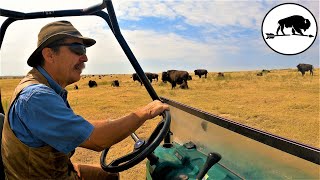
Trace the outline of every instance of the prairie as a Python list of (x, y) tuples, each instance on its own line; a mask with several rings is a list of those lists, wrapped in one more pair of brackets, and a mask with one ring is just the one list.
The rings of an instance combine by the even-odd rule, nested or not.
[[(288, 69), (274, 70), (261, 76), (257, 76), (258, 71), (224, 72), (225, 78), (217, 77), (217, 72), (209, 72), (208, 77), (200, 79), (191, 72), (192, 80), (188, 82), (189, 88), (186, 90), (178, 88), (171, 90), (171, 84), (161, 82), (161, 73), (158, 82), (153, 81), (152, 85), (159, 96), (165, 97), (188, 105), (249, 126), (255, 128), (315, 147), (320, 148), (319, 135), (319, 67), (314, 72), (314, 77), (307, 73), (304, 77), (295, 69)], [(133, 81), (130, 74), (115, 74), (111, 75), (106, 75), (99, 79), (98, 75), (83, 78), (77, 83), (79, 90), (74, 90), (72, 85), (67, 86), (69, 103), (76, 113), (91, 121), (98, 121), (104, 119), (112, 119), (117, 118), (129, 113), (151, 101), (151, 99), (145, 88), (138, 83)], [(112, 146), (107, 158), (109, 161), (133, 151), (133, 140), (129, 137), (116, 145)], [(16, 79), (10, 78), (6, 79), (2, 78), (0, 82), (2, 101), (5, 109), (7, 110), (11, 94), (18, 83), (20, 79)], [(78, 148), (72, 160), (77, 163), (99, 164), (100, 153), (90, 151), (82, 148)], [(120, 173), (122, 179), (145, 179), (145, 161), (128, 170)], [(148, 121), (135, 132), (141, 138), (147, 138), (153, 130), (160, 118), (160, 117)], [(95, 80), (99, 86), (93, 88), (88, 88), (88, 80)], [(111, 82), (116, 79), (120, 81), (120, 87), (112, 87)]]

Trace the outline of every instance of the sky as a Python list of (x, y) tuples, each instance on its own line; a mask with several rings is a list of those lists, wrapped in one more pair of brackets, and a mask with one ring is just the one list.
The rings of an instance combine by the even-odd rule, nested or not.
[[(113, 4), (122, 34), (144, 71), (158, 73), (172, 69), (185, 70), (191, 72), (196, 69), (206, 69), (210, 72), (222, 72), (296, 68), (298, 63), (307, 63), (319, 68), (319, 39), (318, 35), (312, 46), (301, 54), (289, 56), (277, 53), (268, 47), (262, 38), (261, 28), (264, 17), (272, 8), (287, 1), (281, 1), (269, 0), (265, 1), (243, 0), (160, 0), (113, 0)], [(102, 18), (95, 16), (81, 17), (50, 18), (33, 20), (17, 21), (11, 24), (7, 30), (2, 45), (0, 55), (0, 76), (15, 76), (25, 75), (31, 68), (27, 65), (26, 60), (36, 48), (37, 36), (41, 27), (50, 22), (58, 20), (68, 20), (85, 36), (93, 38), (98, 42), (87, 50), (87, 55), (89, 59), (82, 74), (132, 74), (134, 70), (111, 31), (108, 25)], [(0, 8), (27, 13), (32, 12), (74, 9), (83, 9), (101, 3), (103, 0), (27, 0), (1, 0)], [(319, 0), (289, 1), (305, 6), (314, 15), (319, 27)], [(0, 16), (0, 25), (6, 18)]]

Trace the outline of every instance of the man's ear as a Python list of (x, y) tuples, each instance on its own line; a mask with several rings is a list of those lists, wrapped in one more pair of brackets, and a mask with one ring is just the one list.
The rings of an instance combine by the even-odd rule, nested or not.
[(51, 63), (55, 62), (54, 61), (54, 57), (53, 59), (54, 55), (53, 57), (54, 54), (52, 50), (53, 49), (48, 48), (44, 48), (42, 51), (42, 56), (43, 54), (44, 61)]

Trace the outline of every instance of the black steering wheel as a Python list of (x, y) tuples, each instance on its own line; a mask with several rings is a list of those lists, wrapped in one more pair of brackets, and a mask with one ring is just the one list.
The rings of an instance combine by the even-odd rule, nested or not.
[(142, 140), (140, 140), (136, 141), (134, 151), (111, 162), (110, 164), (106, 165), (105, 163), (105, 159), (110, 148), (104, 149), (100, 157), (100, 164), (103, 170), (114, 173), (116, 172), (120, 172), (128, 169), (139, 163), (143, 160), (155, 150), (164, 138), (166, 135), (168, 133), (171, 121), (171, 117), (170, 113), (167, 110), (162, 113), (163, 118), (159, 123), (146, 142)]

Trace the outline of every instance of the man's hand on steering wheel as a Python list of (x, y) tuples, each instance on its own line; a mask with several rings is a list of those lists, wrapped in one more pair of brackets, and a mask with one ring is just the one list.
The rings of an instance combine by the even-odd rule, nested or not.
[(135, 141), (136, 141), (134, 151), (113, 161), (107, 165), (105, 163), (105, 159), (107, 155), (109, 148), (105, 149), (102, 153), (100, 159), (101, 168), (108, 172), (120, 172), (128, 169), (139, 163), (143, 160), (149, 155), (157, 148), (168, 132), (170, 127), (171, 117), (169, 111), (169, 106), (165, 104), (158, 100), (155, 100), (144, 107), (137, 110), (135, 113), (138, 117), (144, 120), (151, 119), (155, 117), (160, 114), (162, 114), (163, 118), (152, 133), (147, 141), (140, 140), (133, 132)]
[(139, 109), (135, 112), (136, 115), (142, 119), (145, 120), (151, 119), (161, 114), (163, 111), (168, 110), (169, 110), (169, 106), (166, 104), (165, 104), (158, 100), (155, 100), (153, 101), (147, 105)]

